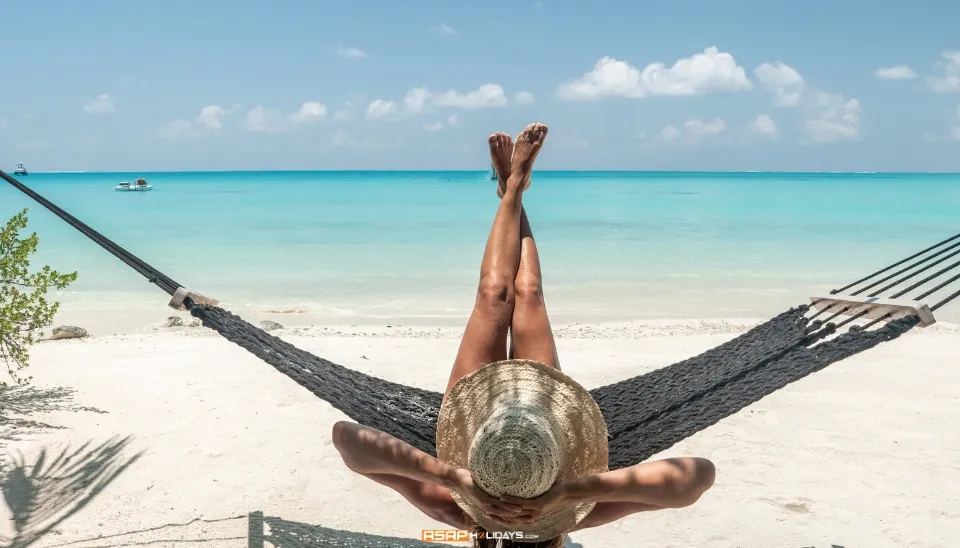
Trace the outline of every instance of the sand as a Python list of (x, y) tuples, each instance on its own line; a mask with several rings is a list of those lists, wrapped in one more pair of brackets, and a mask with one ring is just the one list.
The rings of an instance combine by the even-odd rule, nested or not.
[[(348, 472), (330, 442), (331, 426), (346, 417), (252, 355), (202, 328), (149, 329), (136, 333), (40, 343), (33, 348), (33, 388), (1, 403), (0, 440), (7, 460), (0, 511), (0, 536), (35, 547), (194, 546), (205, 547), (248, 547), (250, 527), (287, 540), (278, 546), (417, 546), (422, 529), (442, 528), (386, 488)], [(951, 547), (960, 537), (960, 327), (940, 324), (908, 334), (793, 384), (657, 456), (696, 455), (712, 459), (719, 469), (716, 485), (694, 507), (632, 516), (613, 524), (572, 534), (569, 546), (598, 547)], [(740, 333), (752, 322), (711, 320), (608, 325), (572, 325), (557, 329), (563, 368), (589, 388), (649, 371), (706, 350)], [(444, 386), (458, 342), (455, 328), (378, 327), (290, 328), (277, 333), (298, 346), (354, 369), (436, 391)], [(25, 497), (37, 501), (31, 508), (20, 507)], [(260, 511), (268, 525), (256, 521)]]

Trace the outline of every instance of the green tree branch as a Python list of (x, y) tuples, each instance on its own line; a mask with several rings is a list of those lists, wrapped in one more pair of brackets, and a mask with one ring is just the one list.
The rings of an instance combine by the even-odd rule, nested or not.
[[(19, 234), (27, 227), (27, 210), (25, 209), (12, 218), (0, 232), (0, 358), (6, 365), (8, 373), (17, 385), (26, 385), (31, 378), (22, 376), (22, 372), (29, 364), (28, 350), (40, 334), (40, 330), (51, 325), (61, 303), (48, 301), (47, 293), (50, 289), (63, 290), (77, 279), (77, 273), (62, 274), (45, 265), (37, 272), (30, 273), (30, 258), (36, 251), (40, 239), (34, 233), (23, 239)], [(7, 383), (0, 380), (0, 387), (6, 387)]]

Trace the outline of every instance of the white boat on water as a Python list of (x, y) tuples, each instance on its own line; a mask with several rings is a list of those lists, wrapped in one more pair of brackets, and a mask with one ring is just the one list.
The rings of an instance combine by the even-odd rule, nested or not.
[(28, 175), (28, 173), (23, 163), (18, 163), (14, 171), (14, 175), (24, 176)]
[(145, 180), (141, 178), (136, 180), (132, 185), (130, 182), (125, 181), (118, 184), (115, 188), (116, 191), (148, 191), (152, 189), (152, 185), (148, 184)]

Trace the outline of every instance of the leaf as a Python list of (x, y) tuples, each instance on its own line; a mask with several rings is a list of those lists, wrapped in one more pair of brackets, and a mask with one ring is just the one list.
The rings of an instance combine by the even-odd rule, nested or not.
[[(39, 245), (39, 239), (35, 232), (22, 239), (21, 234), (27, 226), (27, 210), (25, 209), (9, 220), (0, 233), (0, 360), (6, 364), (8, 374), (17, 385), (26, 385), (31, 378), (22, 375), (22, 371), (29, 365), (29, 347), (36, 342), (41, 330), (52, 324), (61, 303), (48, 301), (47, 292), (52, 289), (63, 290), (77, 279), (77, 272), (62, 274), (48, 266), (43, 266), (39, 271), (31, 272), (30, 259)], [(7, 383), (0, 381), (0, 387), (6, 387)]]

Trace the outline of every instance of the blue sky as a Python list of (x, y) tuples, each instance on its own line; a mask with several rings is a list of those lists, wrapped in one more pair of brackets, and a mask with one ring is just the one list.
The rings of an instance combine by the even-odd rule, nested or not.
[(17, 161), (35, 170), (342, 169), (483, 169), (488, 165), (485, 137), (496, 129), (516, 133), (532, 120), (547, 123), (552, 131), (537, 167), (560, 169), (960, 171), (960, 3), (952, 1), (901, 2), (740, 0), (651, 2), (556, 0), (263, 1), (223, 0), (146, 2), (50, 0), (0, 3), (0, 63), (6, 76), (0, 96), (0, 166), (9, 171)]

